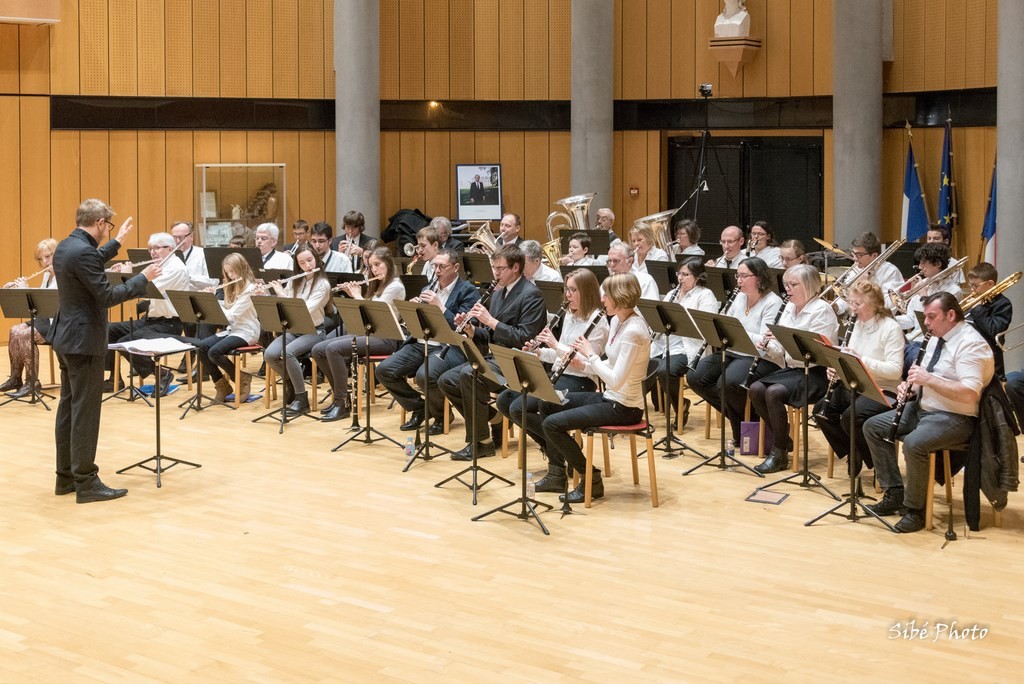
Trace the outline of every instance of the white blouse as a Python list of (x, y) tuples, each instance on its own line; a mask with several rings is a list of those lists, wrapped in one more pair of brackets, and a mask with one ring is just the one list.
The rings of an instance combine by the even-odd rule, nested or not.
[(260, 324), (252, 300), (256, 287), (255, 282), (249, 282), (243, 291), (236, 298), (230, 307), (221, 301), (221, 307), (229, 323), (226, 329), (217, 333), (217, 336), (222, 337), (232, 335), (243, 338), (250, 345), (255, 344), (259, 337), (261, 330)]
[(905, 339), (899, 324), (891, 317), (876, 316), (869, 320), (856, 322), (847, 348), (858, 355), (865, 368), (870, 372), (877, 385), (882, 389), (895, 392), (901, 381), (904, 362)]
[[(807, 302), (798, 314), (794, 303), (788, 303), (779, 321), (779, 325), (819, 334), (827, 338), (830, 343), (835, 343), (838, 329), (838, 320), (833, 309), (829, 303), (819, 298)], [(803, 359), (793, 359), (778, 340), (772, 339), (769, 343), (764, 356), (778, 365), (793, 368), (803, 366)]]
[[(672, 295), (683, 308), (708, 312), (718, 312), (719, 304), (713, 292), (704, 286), (696, 286), (679, 298), (670, 293), (664, 297), (664, 301), (671, 301), (668, 295)], [(695, 356), (703, 344), (703, 338), (691, 338), (672, 335), (670, 351), (673, 357), (684, 353), (690, 365), (694, 365)], [(652, 357), (664, 356), (665, 348), (664, 335), (658, 335), (652, 343)]]
[(781, 249), (776, 246), (766, 246), (766, 247), (752, 255), (761, 259), (771, 268), (783, 268), (783, 264), (781, 256)]
[[(761, 343), (763, 334), (767, 331), (767, 325), (774, 322), (777, 313), (782, 304), (782, 300), (775, 292), (769, 291), (761, 296), (753, 306), (748, 308), (746, 295), (742, 292), (738, 294), (735, 300), (726, 313), (738, 319), (746, 330), (753, 344), (757, 347)], [(734, 352), (741, 356), (746, 355)]]
[(620, 323), (619, 317), (614, 317), (610, 325), (610, 337), (606, 349), (607, 361), (602, 360), (595, 354), (590, 356), (587, 360), (586, 372), (597, 374), (605, 384), (606, 388), (603, 396), (622, 405), (642, 409), (644, 404), (643, 382), (646, 376), (648, 363), (650, 359), (650, 339), (648, 326), (641, 316), (633, 314)]
[(325, 308), (330, 300), (331, 292), (330, 282), (326, 278), (314, 276), (313, 280), (299, 279), (300, 284), (297, 288), (293, 288), (293, 296), (304, 299), (314, 325), (319, 327), (323, 324), (325, 316)]
[[(595, 315), (599, 315), (598, 322), (587, 338), (595, 354), (599, 356), (603, 354), (608, 340), (609, 328), (607, 317), (602, 313), (595, 312), (590, 318), (579, 318), (574, 314), (567, 314), (563, 321), (562, 327), (556, 348), (543, 347), (537, 352), (540, 359), (546, 363), (553, 363), (570, 351), (572, 343), (585, 333), (591, 319)], [(564, 374), (582, 377), (594, 377), (596, 373), (577, 370), (570, 365)]]
[(669, 261), (670, 259), (667, 253), (663, 250), (657, 247), (651, 247), (641, 264), (638, 258), (634, 258), (634, 262), (631, 269), (634, 273), (637, 272), (648, 273), (647, 264), (648, 261)]

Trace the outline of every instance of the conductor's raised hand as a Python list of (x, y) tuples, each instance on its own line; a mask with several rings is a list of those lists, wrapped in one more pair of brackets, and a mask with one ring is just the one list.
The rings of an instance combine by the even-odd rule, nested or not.
[(133, 217), (129, 216), (125, 220), (121, 225), (115, 239), (119, 242), (123, 243), (124, 239), (133, 228)]

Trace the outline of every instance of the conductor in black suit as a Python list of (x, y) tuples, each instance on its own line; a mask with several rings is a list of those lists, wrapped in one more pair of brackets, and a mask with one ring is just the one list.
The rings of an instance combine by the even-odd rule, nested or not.
[(127, 489), (112, 489), (99, 480), (95, 457), (99, 431), (104, 359), (107, 349), (108, 308), (144, 294), (147, 282), (161, 275), (160, 266), (153, 264), (120, 285), (112, 286), (105, 277), (104, 264), (120, 249), (120, 242), (133, 226), (131, 216), (122, 224), (115, 239), (108, 242), (114, 212), (102, 200), (88, 199), (79, 206), (76, 217), (77, 228), (59, 244), (54, 254), (53, 267), (58, 284), (59, 309), (47, 337), (58, 357), (61, 373), (61, 394), (56, 417), (56, 477), (55, 494), (60, 495), (76, 492), (77, 503), (84, 503), (119, 498), (127, 493)]
[[(497, 286), (486, 308), (479, 301), (465, 314), (455, 318), (460, 323), (467, 317), (476, 317), (476, 324), (468, 326), (465, 331), (483, 353), (487, 355), (491, 343), (512, 348), (520, 348), (528, 341), (536, 337), (546, 325), (547, 314), (543, 297), (538, 288), (522, 276), (526, 258), (516, 245), (506, 245), (499, 248), (491, 257), (492, 272)], [(476, 401), (475, 413), (472, 406), (474, 374), (471, 364), (465, 363), (444, 373), (438, 382), (442, 392), (465, 418), (467, 447), (452, 455), (452, 460), (471, 460), (473, 442), (478, 442), (478, 457), (495, 455), (495, 447), (488, 432), (488, 423), (499, 414), (490, 404), (490, 392), (501, 389), (482, 378), (476, 387), (475, 397)], [(496, 363), (488, 357), (489, 365), (500, 378), (501, 372)]]

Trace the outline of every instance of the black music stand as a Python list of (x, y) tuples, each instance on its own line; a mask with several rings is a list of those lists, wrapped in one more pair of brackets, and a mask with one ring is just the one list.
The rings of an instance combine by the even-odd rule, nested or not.
[(545, 307), (549, 314), (553, 314), (559, 311), (565, 299), (564, 282), (541, 281), (537, 281), (533, 283), (540, 291), (544, 299)]
[(401, 274), (399, 277), (405, 289), (406, 295), (405, 299), (409, 300), (421, 293), (428, 286), (428, 281), (427, 277), (419, 274)]
[(722, 417), (720, 427), (720, 452), (705, 458), (702, 462), (683, 472), (684, 477), (709, 464), (721, 470), (736, 466), (740, 466), (758, 477), (765, 476), (726, 451), (725, 436), (727, 417), (725, 374), (728, 352), (732, 351), (757, 358), (757, 350), (740, 321), (728, 315), (696, 310), (688, 310), (693, 322), (706, 342), (719, 351), (722, 367), (722, 373), (720, 379), (720, 404)]
[[(424, 351), (423, 368), (425, 374), (428, 378), (431, 352), (430, 342), (436, 340), (444, 344), (460, 345), (464, 337), (455, 333), (449, 325), (442, 310), (433, 304), (396, 301), (394, 303), (412, 337), (422, 340)], [(431, 446), (444, 453), (453, 454), (451, 450), (441, 446), (432, 444), (429, 431), (430, 421), (430, 382), (424, 385), (424, 419), (417, 428), (414, 453), (406, 462), (402, 472), (406, 472), (417, 459), (429, 461), (436, 457), (431, 452)], [(420, 430), (423, 430), (423, 440), (420, 439)], [(435, 347), (435, 351), (444, 347)]]
[[(166, 293), (183, 324), (195, 324), (198, 330), (202, 324), (226, 328), (229, 324), (220, 302), (214, 292), (204, 292), (169, 290)], [(197, 373), (196, 392), (192, 397), (179, 404), (177, 408), (186, 408), (179, 419), (184, 419), (190, 410), (201, 411), (205, 408), (202, 404), (204, 397), (210, 404), (223, 406), (233, 410), (237, 408), (226, 402), (218, 402), (213, 398), (203, 394), (203, 373), (201, 356), (196, 353)]]
[(652, 260), (646, 260), (645, 265), (647, 269), (647, 273), (654, 279), (660, 292), (665, 293), (678, 286), (677, 272), (680, 265), (674, 261)]
[[(163, 338), (147, 339), (124, 343), (118, 343), (113, 347), (128, 354), (149, 356), (154, 360), (157, 379), (161, 378), (163, 367), (160, 359), (167, 355), (193, 351), (195, 346), (180, 341), (174, 338)], [(156, 451), (155, 455), (116, 471), (118, 475), (135, 468), (140, 468), (156, 474), (156, 487), (162, 487), (162, 473), (176, 465), (181, 464), (199, 468), (200, 464), (168, 456), (162, 454), (161, 439), (161, 419), (159, 381), (155, 386), (155, 397)], [(152, 461), (156, 461), (154, 466), (147, 465)], [(164, 466), (163, 461), (169, 461), (168, 465)]]
[[(860, 500), (866, 497), (861, 493), (858, 484), (861, 460), (856, 447), (856, 401), (859, 396), (864, 396), (887, 407), (891, 404), (875, 383), (872, 377), (859, 358), (834, 347), (822, 345), (820, 355), (835, 372), (838, 379), (849, 391), (851, 395), (849, 423), (850, 447), (849, 458), (850, 492), (838, 503), (814, 518), (806, 522), (804, 526), (809, 526), (829, 515), (836, 515), (857, 523), (861, 518), (872, 517), (881, 523), (892, 532), (897, 532), (893, 526)], [(848, 505), (850, 510), (845, 514), (839, 511)], [(866, 515), (858, 514), (858, 508), (863, 511)]]
[(564, 265), (560, 267), (560, 271), (564, 280), (572, 271), (580, 269), (588, 270), (594, 274), (599, 284), (603, 283), (610, 275), (610, 271), (608, 270), (607, 266), (598, 264), (592, 264), (588, 265)]
[[(526, 482), (527, 469), (526, 448), (526, 415), (529, 396), (533, 394), (542, 400), (561, 405), (561, 399), (551, 382), (539, 358), (532, 354), (491, 344), (490, 349), (506, 380), (510, 389), (521, 393), (520, 437), (518, 445), (518, 453), (521, 463), (521, 496), (515, 500), (472, 518), (475, 522), (499, 511), (527, 521), (533, 517), (546, 536), (550, 534), (536, 510), (536, 506), (543, 506), (547, 510), (553, 509), (551, 505), (528, 497)], [(507, 510), (520, 505), (519, 513)]]
[(477, 285), (486, 285), (490, 283), (494, 280), (493, 272), (489, 255), (466, 251), (462, 255), (463, 271), (467, 280)]
[(679, 303), (641, 299), (638, 304), (641, 313), (653, 332), (665, 334), (665, 370), (662, 383), (666, 410), (666, 436), (654, 444), (654, 448), (665, 452), (662, 458), (671, 459), (681, 456), (682, 452), (690, 451), (704, 459), (707, 455), (689, 446), (682, 440), (674, 436), (674, 431), (670, 385), (671, 365), (671, 335), (693, 338), (702, 336), (684, 308)]
[(611, 244), (611, 239), (607, 230), (603, 230), (599, 229), (595, 230), (590, 229), (581, 231), (567, 228), (559, 229), (559, 239), (561, 251), (563, 255), (568, 253), (568, 244), (571, 239), (577, 232), (581, 232), (587, 235), (590, 239), (589, 255), (606, 254)]
[[(369, 337), (374, 336), (403, 341), (405, 337), (390, 307), (386, 302), (336, 298), (335, 296), (334, 301), (343, 320), (348, 334), (357, 335), (359, 330), (363, 331), (365, 341), (363, 362), (364, 366), (363, 372), (367, 372), (370, 362)], [(354, 434), (344, 440), (332, 449), (333, 453), (348, 443), (363, 435), (362, 443), (367, 445), (383, 439), (391, 442), (397, 446), (402, 447), (401, 443), (372, 427), (370, 402), (368, 397), (364, 400), (366, 423), (366, 427), (359, 427), (356, 420), (353, 425)], [(367, 392), (373, 392), (367, 381)], [(352, 412), (357, 416), (357, 407), (353, 407)], [(357, 364), (357, 358), (353, 356), (353, 365)]]
[[(125, 386), (118, 389), (111, 395), (101, 401), (105, 402), (114, 398), (119, 398), (126, 401), (131, 402), (141, 399), (149, 406), (153, 406), (146, 395), (134, 385), (135, 378), (134, 367), (129, 361), (129, 370), (128, 381)], [(126, 273), (107, 271), (106, 276), (109, 283), (114, 286), (121, 285), (138, 274), (142, 270), (132, 273)], [(145, 293), (136, 299), (163, 299), (163, 294), (151, 281), (147, 281)], [(129, 326), (128, 341), (134, 340), (136, 331), (135, 324), (139, 319), (133, 317), (128, 320)], [(120, 368), (114, 367), (114, 377), (120, 377)], [(154, 385), (159, 390), (159, 375)], [(119, 396), (124, 392), (128, 392), (128, 398)], [(121, 312), (123, 318), (123, 302)], [(148, 308), (144, 315), (148, 316)]]
[[(505, 482), (510, 486), (515, 485), (512, 481), (482, 467), (478, 466), (478, 442), (475, 438), (471, 443), (472, 461), (471, 465), (436, 484), (435, 487), (440, 487), (454, 479), (473, 491), (472, 504), (477, 505), (477, 491), (495, 478)], [(498, 385), (502, 385), (501, 380), (494, 372), (472, 340), (462, 338), (461, 347), (474, 373), (469, 419), (471, 424), (475, 424), (475, 413), (477, 409), (476, 394), (480, 378), (484, 377)], [(461, 479), (462, 474), (472, 473), (472, 482), (467, 482)], [(478, 482), (478, 473), (485, 473), (488, 477), (483, 482)], [(525, 446), (526, 433), (523, 432), (519, 443)]]
[(35, 323), (38, 318), (53, 318), (57, 313), (59, 304), (58, 291), (54, 289), (42, 288), (0, 288), (0, 309), (7, 318), (29, 318), (31, 355), (30, 363), (35, 364), (32, 375), (39, 384), (32, 384), (31, 393), (25, 397), (12, 397), (3, 402), (0, 406), (17, 401), (26, 401), (30, 404), (39, 403), (48, 411), (52, 410), (45, 402), (43, 397), (54, 400), (54, 396), (40, 391), (39, 370), (36, 360), (38, 346), (35, 340)]
[[(287, 364), (287, 334), (292, 333), (299, 335), (316, 334), (316, 327), (313, 322), (305, 300), (293, 297), (259, 296), (251, 299), (262, 329), (269, 332), (280, 332), (282, 344), (282, 358)], [(282, 390), (282, 406), (278, 409), (264, 414), (251, 421), (255, 423), (279, 414), (279, 434), (283, 433), (284, 425), (303, 416), (315, 421), (319, 420), (307, 412), (301, 413), (289, 414)], [(286, 368), (281, 382), (290, 382)], [(267, 392), (271, 391), (268, 384)]]
[(706, 285), (714, 294), (717, 300), (721, 302), (725, 301), (730, 293), (737, 287), (736, 270), (717, 267), (707, 267), (705, 272), (706, 274)]
[(791, 483), (807, 489), (815, 486), (820, 487), (836, 500), (840, 502), (840, 497), (824, 484), (819, 476), (809, 470), (808, 418), (809, 408), (809, 372), (811, 363), (827, 366), (827, 359), (820, 353), (825, 347), (822, 336), (819, 334), (775, 324), (769, 324), (768, 328), (791, 358), (803, 360), (803, 378), (804, 403), (801, 409), (802, 429), (802, 465), (800, 471), (757, 488), (761, 490), (783, 483)]

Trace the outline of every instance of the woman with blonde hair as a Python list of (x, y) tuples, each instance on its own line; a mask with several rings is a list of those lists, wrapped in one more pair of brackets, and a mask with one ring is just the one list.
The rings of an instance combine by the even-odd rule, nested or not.
[[(19, 398), (29, 395), (34, 390), (39, 391), (41, 386), (38, 377), (39, 358), (37, 347), (33, 356), (32, 332), (29, 323), (19, 323), (12, 327), (9, 334), (8, 350), (10, 365), (10, 376), (0, 387), (0, 392), (10, 392), (12, 397)], [(58, 243), (55, 239), (47, 238), (37, 244), (34, 255), (36, 262), (43, 270), (41, 287), (47, 289), (56, 289), (57, 282), (52, 271), (53, 255)], [(35, 319), (34, 333), (36, 345), (45, 344), (45, 336), (50, 327), (51, 319)], [(29, 286), (26, 278), (20, 277), (4, 285), (4, 288), (25, 288)], [(24, 382), (22, 378), (23, 369), (25, 373)]]
[[(648, 273), (647, 264), (648, 259), (655, 261), (668, 261), (669, 257), (665, 251), (657, 246), (657, 240), (655, 236), (655, 228), (648, 225), (634, 225), (629, 232), (630, 241), (635, 252), (632, 272), (639, 272)], [(664, 223), (654, 223), (658, 230), (664, 230)]]
[[(229, 253), (222, 262), (222, 284), (219, 289), (224, 289), (224, 299), (220, 306), (229, 322), (226, 329), (199, 341), (196, 345), (198, 356), (203, 367), (214, 381), (216, 390), (215, 400), (224, 403), (233, 390), (228, 377), (234, 377), (235, 365), (228, 353), (236, 349), (255, 344), (259, 337), (261, 329), (252, 301), (256, 288), (255, 278), (249, 264), (240, 253)], [(239, 402), (247, 401), (250, 393), (252, 375), (243, 371), (240, 377), (239, 386), (233, 389)], [(206, 292), (212, 292), (216, 288), (207, 288)]]

